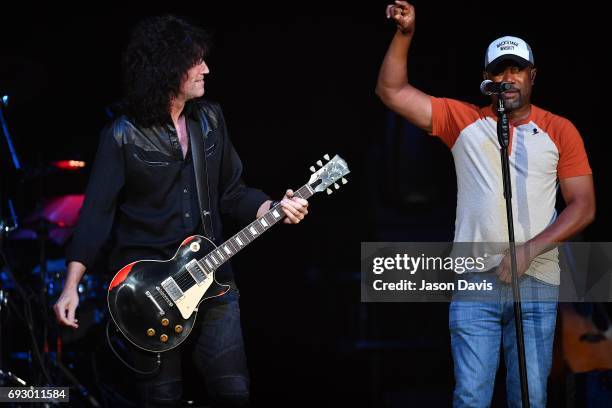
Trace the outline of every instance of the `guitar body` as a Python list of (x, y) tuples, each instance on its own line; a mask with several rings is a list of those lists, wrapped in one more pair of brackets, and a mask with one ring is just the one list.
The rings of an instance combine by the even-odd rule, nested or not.
[[(276, 204), (273, 208), (249, 224), (218, 247), (211, 241), (204, 237), (196, 235), (187, 238), (183, 241), (174, 257), (165, 261), (141, 260), (125, 266), (115, 275), (109, 286), (108, 303), (111, 317), (118, 328), (127, 339), (141, 349), (153, 352), (163, 352), (179, 346), (187, 337), (193, 329), (198, 306), (202, 300), (223, 295), (229, 290), (229, 286), (219, 284), (214, 277), (214, 272), (224, 263), (271, 227), (284, 218), (284, 214), (280, 204)], [(339, 188), (337, 181), (344, 184), (348, 181), (343, 177), (349, 173), (347, 163), (337, 155), (331, 159), (326, 154), (323, 158), (329, 162), (323, 165), (320, 159), (316, 164), (321, 167), (318, 171), (311, 167), (312, 174), (309, 182), (294, 193), (296, 197), (307, 199), (316, 192), (326, 191), (331, 194), (330, 187)]]
[[(131, 263), (118, 271), (109, 285), (108, 302), (111, 317), (118, 328), (127, 339), (141, 349), (153, 352), (163, 352), (175, 348), (185, 340), (193, 329), (199, 303), (203, 300), (223, 295), (229, 290), (230, 286), (219, 284), (214, 277), (214, 270), (206, 274), (199, 283), (193, 278), (189, 281), (191, 275), (186, 267), (189, 263), (201, 258), (217, 248), (214, 243), (202, 236), (195, 235), (185, 239), (172, 259), (161, 261), (144, 260)], [(180, 296), (173, 292), (168, 277), (174, 277), (176, 283), (182, 290)]]

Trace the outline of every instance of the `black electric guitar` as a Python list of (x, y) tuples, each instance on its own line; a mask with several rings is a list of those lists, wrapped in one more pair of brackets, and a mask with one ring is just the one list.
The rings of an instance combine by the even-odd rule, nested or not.
[[(281, 208), (278, 204), (261, 217), (251, 223), (218, 247), (205, 237), (197, 235), (188, 237), (182, 242), (173, 258), (165, 261), (143, 260), (130, 263), (117, 272), (109, 286), (108, 303), (111, 317), (118, 328), (127, 339), (140, 348), (152, 352), (162, 352), (175, 348), (187, 338), (193, 327), (200, 302), (206, 299), (221, 296), (229, 290), (229, 286), (218, 283), (214, 276), (215, 270), (285, 216)], [(325, 191), (330, 195), (333, 191), (330, 187), (339, 188), (339, 182), (343, 184), (347, 182), (344, 176), (348, 174), (349, 170), (345, 161), (337, 155), (329, 161), (329, 155), (325, 155), (326, 165), (320, 160), (316, 163), (320, 168), (311, 167), (312, 174), (309, 182), (295, 192), (295, 196), (307, 199), (315, 193)]]

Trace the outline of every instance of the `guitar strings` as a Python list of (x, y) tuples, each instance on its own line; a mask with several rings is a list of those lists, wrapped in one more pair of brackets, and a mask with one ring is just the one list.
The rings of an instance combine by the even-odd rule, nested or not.
[[(239, 251), (254, 240), (257, 235), (249, 235), (245, 233), (251, 226), (255, 229), (259, 235), (266, 231), (273, 225), (281, 220), (273, 217), (271, 222), (266, 216), (270, 214), (273, 210), (271, 209), (258, 220), (251, 223), (225, 242), (212, 250), (205, 256), (201, 260), (205, 262), (207, 258), (215, 267), (210, 273), (205, 266), (201, 266), (208, 274), (213, 273), (223, 264)], [(197, 281), (186, 268), (181, 270), (175, 275), (171, 276), (179, 287), (183, 292), (196, 284)], [(297, 190), (294, 195), (302, 198), (311, 196), (306, 184)], [(221, 259), (221, 256), (214, 253), (216, 251), (222, 253), (222, 258), (218, 264), (213, 261), (210, 256), (215, 255)], [(233, 251), (230, 255), (220, 251), (224, 245), (228, 245)], [(236, 238), (240, 238), (245, 243), (241, 246), (236, 246)], [(269, 225), (265, 228), (260, 222), (256, 222), (264, 218)]]

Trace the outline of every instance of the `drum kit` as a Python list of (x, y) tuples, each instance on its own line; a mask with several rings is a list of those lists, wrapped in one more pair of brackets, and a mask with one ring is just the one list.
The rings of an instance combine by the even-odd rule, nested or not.
[[(8, 235), (8, 240), (14, 240), (35, 242), (46, 241), (51, 245), (60, 248), (64, 247), (71, 236), (77, 222), (79, 211), (83, 203), (84, 195), (79, 194), (56, 197), (46, 200), (43, 206), (38, 210), (24, 218), (24, 226), (15, 230)], [(35, 266), (31, 272), (34, 282), (40, 282), (45, 293), (48, 304), (51, 307), (61, 294), (66, 274), (66, 261), (64, 257), (44, 260), (46, 267), (42, 267), (42, 263)], [(99, 275), (91, 274), (85, 274), (81, 280), (78, 289), (80, 304), (104, 298), (103, 280)]]
[[(18, 216), (20, 208), (9, 196), (16, 193), (8, 187), (10, 183), (25, 185), (36, 179), (33, 184), (41, 184), (46, 175), (64, 175), (82, 173), (86, 166), (86, 162), (74, 160), (53, 161), (33, 171), (24, 170), (13, 145), (3, 111), (8, 104), (8, 97), (0, 95), (0, 138), (0, 146), (7, 146), (9, 160), (2, 160), (0, 174), (0, 278), (0, 386), (49, 386), (70, 384), (82, 392), (88, 393), (88, 397), (83, 396), (84, 405), (99, 406), (74, 375), (76, 350), (84, 346), (79, 342), (97, 327), (101, 327), (106, 315), (105, 295), (107, 283), (100, 275), (86, 274), (79, 283), (79, 329), (71, 330), (60, 327), (55, 321), (52, 308), (62, 291), (66, 272), (66, 261), (63, 256), (64, 248), (76, 226), (84, 198), (84, 194), (62, 194), (43, 198), (42, 188), (38, 190), (37, 204), (33, 210), (23, 212), (25, 216)], [(18, 175), (9, 181), (7, 175)]]

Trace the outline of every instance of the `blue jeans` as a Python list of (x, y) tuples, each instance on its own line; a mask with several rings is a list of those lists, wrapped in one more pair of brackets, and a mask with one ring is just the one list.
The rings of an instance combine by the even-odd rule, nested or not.
[[(188, 350), (200, 377), (214, 407), (240, 407), (247, 406), (249, 402), (249, 378), (240, 322), (240, 312), (237, 292), (232, 290), (219, 298), (207, 300), (200, 305), (197, 324), (186, 343), (162, 354), (160, 371), (154, 376), (136, 376), (140, 399), (138, 406), (151, 407), (170, 407), (179, 405), (182, 395), (182, 355)], [(136, 366), (144, 370), (155, 365), (155, 355), (133, 349), (132, 354), (135, 359)]]
[[(449, 312), (449, 324), (456, 385), (453, 400), (453, 407), (487, 407), (491, 404), (496, 374), (499, 363), (500, 346), (502, 346), (507, 373), (506, 383), (508, 407), (522, 407), (517, 351), (512, 289), (512, 285), (499, 282), (494, 272), (489, 272), (461, 275), (457, 277), (472, 283), (485, 281), (493, 283), (493, 290), (485, 292), (478, 291), (478, 301), (473, 300), (474, 291), (455, 291)], [(546, 385), (552, 362), (552, 351), (557, 309), (558, 286), (546, 283), (530, 276), (525, 275), (520, 278), (524, 338), (530, 403), (533, 408), (546, 407)]]

